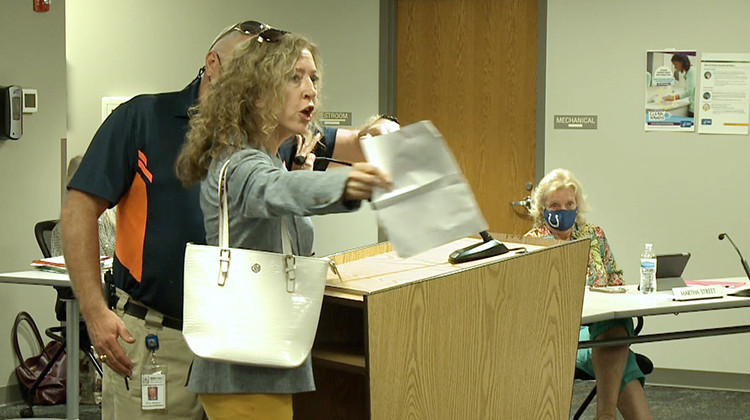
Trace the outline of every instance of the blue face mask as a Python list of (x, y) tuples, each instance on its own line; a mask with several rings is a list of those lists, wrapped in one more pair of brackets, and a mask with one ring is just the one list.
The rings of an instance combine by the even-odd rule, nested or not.
[(574, 226), (578, 213), (577, 209), (573, 210), (564, 210), (550, 211), (546, 209), (544, 211), (544, 219), (546, 224), (553, 229), (560, 231), (566, 231)]

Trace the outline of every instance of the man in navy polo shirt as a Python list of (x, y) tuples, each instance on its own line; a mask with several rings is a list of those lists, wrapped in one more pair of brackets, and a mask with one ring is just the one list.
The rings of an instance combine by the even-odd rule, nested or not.
[[(175, 159), (185, 139), (188, 123), (188, 109), (199, 101), (219, 73), (222, 60), (227, 63), (237, 43), (261, 32), (267, 26), (253, 21), (246, 21), (225, 29), (213, 42), (205, 58), (205, 66), (183, 91), (139, 96), (118, 107), (101, 126), (94, 137), (75, 176), (68, 185), (69, 192), (61, 217), (64, 251), (67, 266), (91, 340), (104, 366), (102, 414), (104, 419), (163, 418), (202, 419), (203, 415), (197, 396), (186, 391), (185, 386), (192, 355), (181, 334), (184, 248), (187, 242), (203, 243), (205, 239), (202, 214), (199, 205), (199, 187), (184, 188), (174, 174)], [(118, 209), (115, 257), (113, 276), (117, 289), (114, 309), (110, 311), (101, 291), (97, 219), (105, 209), (116, 205)], [(314, 149), (313, 154), (349, 161), (363, 160), (357, 130), (325, 129), (323, 142)], [(398, 129), (398, 125), (382, 118), (369, 128), (368, 133), (375, 135)], [(291, 144), (283, 149), (283, 158), (291, 165), (297, 145)], [(148, 388), (159, 387), (157, 399), (148, 400)], [(325, 162), (318, 162), (315, 169), (325, 169)], [(312, 159), (308, 158), (305, 167), (309, 167)], [(130, 377), (129, 383), (119, 375)]]

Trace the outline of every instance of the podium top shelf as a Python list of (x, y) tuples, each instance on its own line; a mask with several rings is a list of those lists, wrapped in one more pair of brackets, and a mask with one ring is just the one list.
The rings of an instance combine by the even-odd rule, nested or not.
[(458, 273), (472, 268), (495, 264), (509, 259), (521, 257), (538, 252), (547, 248), (569, 244), (570, 242), (546, 239), (532, 238), (492, 233), (494, 238), (504, 243), (510, 251), (505, 254), (459, 264), (448, 263), (448, 257), (453, 251), (482, 242), (480, 238), (464, 238), (409, 258), (401, 258), (397, 256), (391, 245), (387, 242), (344, 252), (330, 256), (337, 266), (341, 279), (329, 269), (327, 280), (327, 294), (337, 296), (349, 294), (355, 298), (385, 291), (395, 288)]

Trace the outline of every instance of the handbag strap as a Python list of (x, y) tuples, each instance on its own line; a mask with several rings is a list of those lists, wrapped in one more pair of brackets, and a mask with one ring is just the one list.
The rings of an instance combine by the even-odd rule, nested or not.
[(218, 228), (219, 233), (218, 238), (218, 246), (223, 250), (229, 248), (229, 233), (228, 212), (228, 208), (226, 192), (226, 174), (230, 160), (228, 158), (222, 167), (218, 184), (218, 201), (219, 205), (218, 220)]
[[(220, 248), (220, 266), (218, 284), (222, 287), (226, 280), (231, 252), (229, 244), (229, 223), (227, 191), (227, 174), (230, 158), (223, 165), (220, 172), (218, 184), (218, 202), (219, 206), (218, 219), (218, 245)], [(287, 277), (287, 289), (290, 293), (294, 291), (295, 270), (296, 269), (295, 258), (292, 251), (291, 238), (286, 217), (281, 216), (281, 234), (282, 250), (285, 257), (285, 261)]]
[(46, 351), (38, 328), (35, 322), (29, 313), (22, 311), (16, 317), (12, 329), (13, 346), (15, 354), (19, 362), (19, 367), (29, 374), (31, 374), (29, 367), (24, 363), (24, 359), (21, 353), (20, 349), (18, 333), (18, 326), (24, 321), (28, 323), (42, 352)]

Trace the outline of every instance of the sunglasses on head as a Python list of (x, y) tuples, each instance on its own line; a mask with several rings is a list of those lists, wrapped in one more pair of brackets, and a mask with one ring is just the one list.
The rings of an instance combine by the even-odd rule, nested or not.
[(278, 42), (283, 36), (289, 32), (284, 30), (269, 28), (259, 33), (257, 38), (257, 42), (261, 43), (265, 42), (272, 43)]
[(236, 24), (231, 30), (236, 30), (243, 33), (247, 35), (257, 35), (264, 31), (264, 30), (271, 29), (270, 25), (265, 24), (255, 21), (247, 21)]
[(271, 28), (271, 26), (254, 20), (251, 20), (238, 23), (219, 35), (210, 46), (209, 51), (222, 39), (230, 33), (234, 31), (237, 31), (250, 36), (257, 35), (266, 30)]

